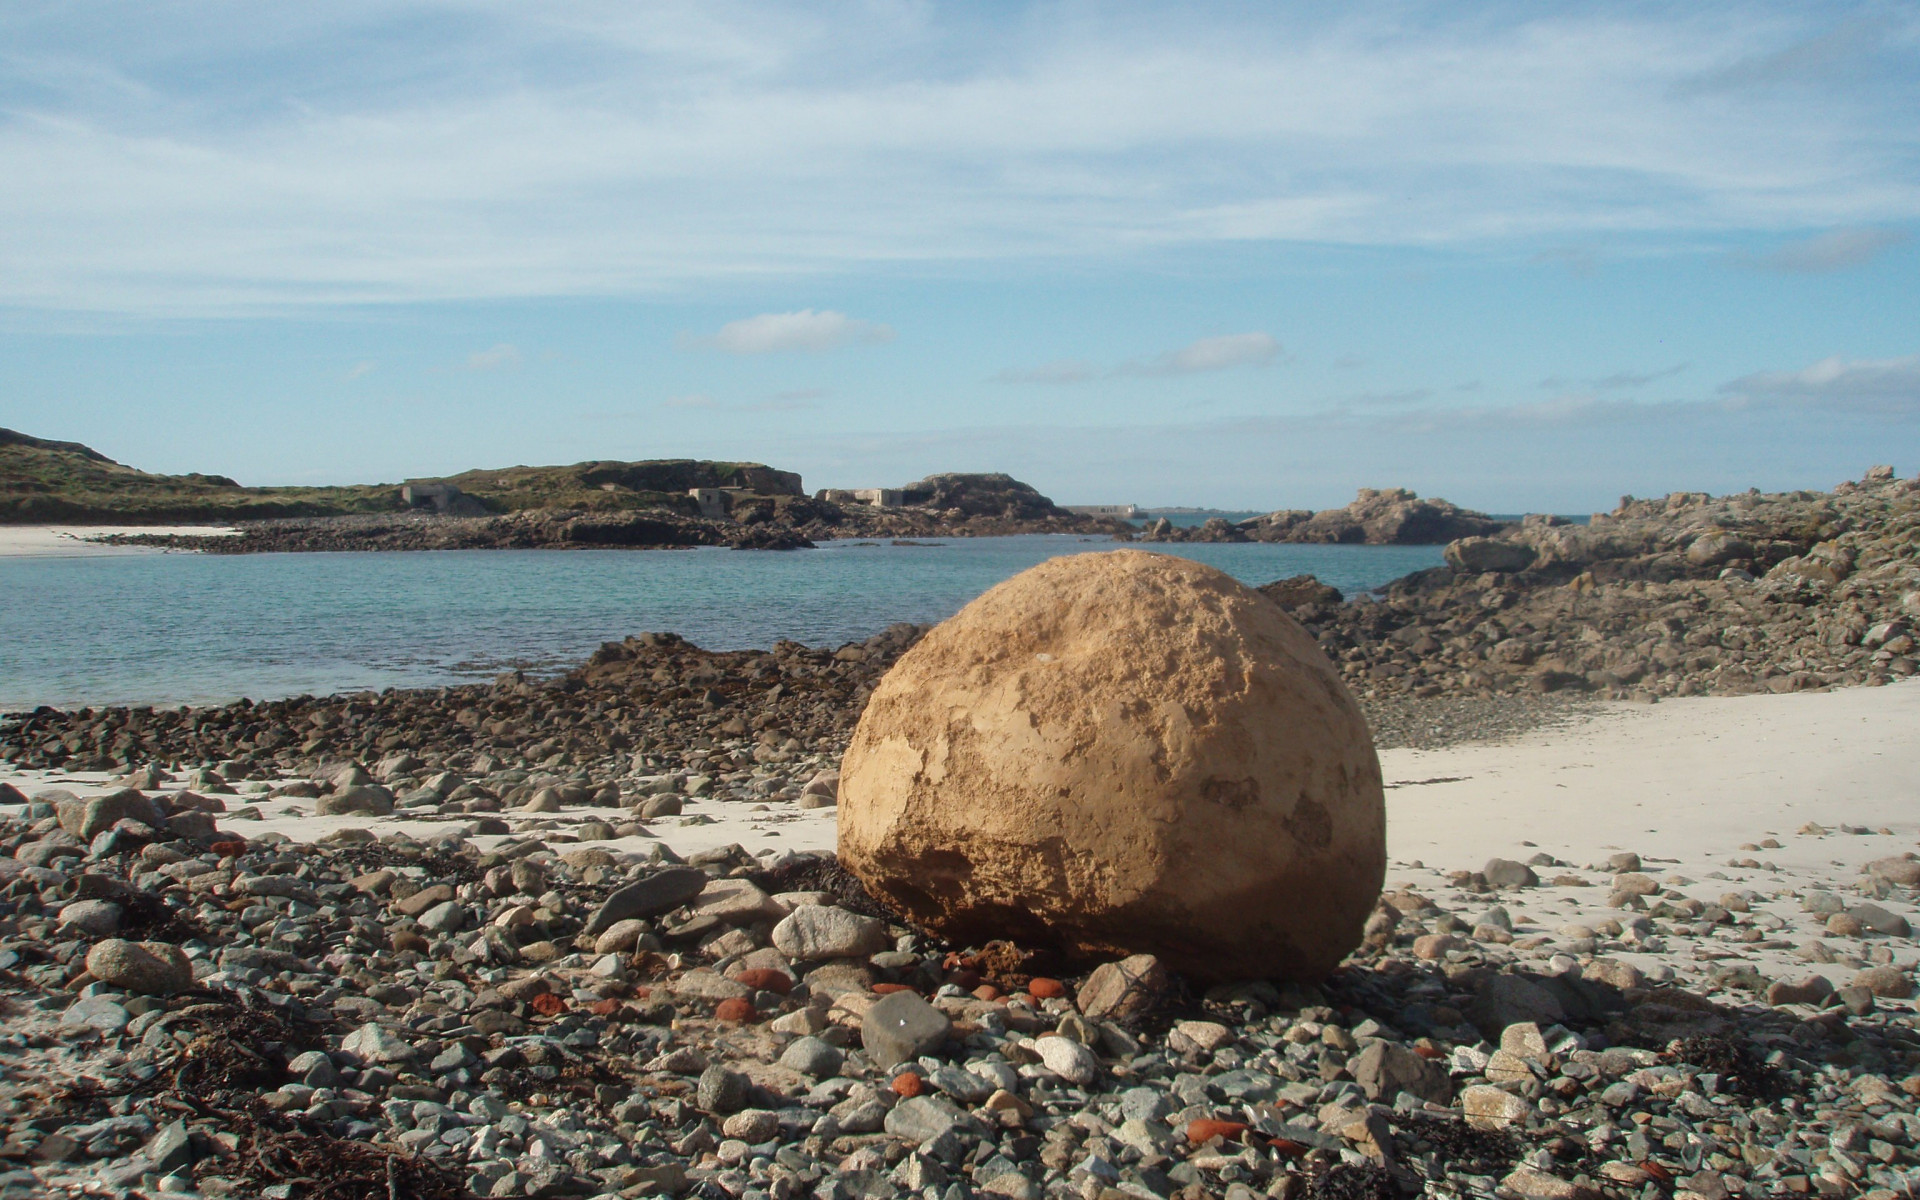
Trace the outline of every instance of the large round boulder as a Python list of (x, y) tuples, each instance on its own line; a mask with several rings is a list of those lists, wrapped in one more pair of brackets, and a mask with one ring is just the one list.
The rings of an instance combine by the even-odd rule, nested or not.
[(1365, 721), (1320, 647), (1277, 604), (1215, 569), (1177, 557), (1124, 551), (1055, 558), (992, 589), (927, 635), (882, 678), (842, 762), (839, 858), (871, 891), (919, 924), (964, 943), (1007, 937), (1082, 960), (1148, 953), (1192, 977), (1317, 979), (1358, 944), (1383, 880), (1385, 820), (1380, 769)]

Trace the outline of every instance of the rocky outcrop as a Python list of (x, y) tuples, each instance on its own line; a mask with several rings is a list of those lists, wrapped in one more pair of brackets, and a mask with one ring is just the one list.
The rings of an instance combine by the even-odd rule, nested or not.
[(1320, 978), (1357, 944), (1384, 871), (1384, 816), (1379, 768), (1364, 721), (1318, 650), (1277, 606), (1219, 571), (1185, 559), (1125, 551), (1056, 558), (992, 589), (934, 630), (900, 661), (876, 689), (842, 764), (839, 833), (841, 861), (876, 895), (913, 919), (956, 940), (1002, 937), (1057, 947), (1076, 958), (1144, 952), (1195, 976)]
[(1362, 697), (1581, 691), (1616, 697), (1748, 693), (1881, 683), (1920, 672), (1913, 629), (1920, 624), (1920, 481), (1869, 478), (1831, 491), (1724, 496), (1681, 492), (1657, 501), (1628, 499), (1585, 525), (1536, 516), (1494, 538), (1469, 537), (1446, 547), (1447, 566), (1416, 573), (1349, 604), (1317, 604), (1304, 594), (1292, 606)]
[[(497, 515), (463, 516), (420, 511), (244, 522), (237, 537), (220, 534), (113, 535), (101, 541), (225, 554), (303, 551), (381, 551), (467, 549), (660, 549), (705, 546), (781, 550), (811, 548), (817, 540), (869, 537), (987, 536), (1036, 533), (1118, 533), (1132, 530), (1126, 522), (1066, 512), (1028, 485), (1004, 475), (936, 475), (906, 488), (907, 507), (881, 508), (819, 500), (796, 494), (744, 492), (724, 493), (718, 515), (697, 516), (676, 507), (528, 507)], [(412, 485), (430, 508), (428, 485)], [(766, 487), (787, 486), (775, 478)]]
[[(814, 545), (789, 525), (689, 517), (668, 510), (598, 511), (531, 509), (487, 517), (449, 517), (413, 513), (276, 520), (242, 524), (239, 535), (115, 535), (100, 540), (114, 544), (148, 545), (221, 554), (312, 551), (384, 551), (474, 549), (666, 549), (725, 545), (739, 549), (800, 549)], [(814, 514), (810, 501), (801, 501), (807, 516)]]
[(1139, 540), (1182, 542), (1264, 542), (1389, 545), (1443, 544), (1460, 538), (1491, 535), (1505, 529), (1506, 523), (1440, 499), (1422, 499), (1410, 490), (1362, 488), (1353, 502), (1343, 508), (1318, 511), (1280, 510), (1236, 524), (1216, 516), (1198, 527), (1178, 528), (1164, 517), (1150, 524)]

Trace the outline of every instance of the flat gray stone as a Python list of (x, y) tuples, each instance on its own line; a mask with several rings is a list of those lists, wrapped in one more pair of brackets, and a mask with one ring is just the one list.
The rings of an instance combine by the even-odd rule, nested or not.
[(914, 993), (902, 991), (889, 994), (870, 1007), (862, 1020), (861, 1033), (863, 1046), (870, 1060), (883, 1071), (904, 1062), (912, 1061), (939, 1048), (945, 1041), (951, 1029), (951, 1020)]
[(596, 936), (619, 921), (658, 916), (690, 903), (704, 891), (709, 881), (705, 871), (692, 867), (674, 867), (655, 873), (618, 890), (607, 897), (589, 920), (585, 929), (586, 934)]
[(789, 1045), (779, 1059), (780, 1065), (816, 1079), (837, 1076), (844, 1061), (844, 1052), (816, 1036), (802, 1036)]
[(900, 1101), (888, 1112), (884, 1122), (884, 1132), (915, 1144), (930, 1142), (950, 1132), (956, 1136), (979, 1135), (987, 1132), (983, 1124), (958, 1107), (948, 1097), (936, 1095), (922, 1095)]
[(341, 1050), (364, 1062), (375, 1063), (392, 1063), (410, 1061), (418, 1056), (417, 1049), (386, 1028), (374, 1022), (368, 1022), (346, 1036), (342, 1043)]
[(90, 1029), (103, 1034), (117, 1033), (128, 1025), (132, 1018), (126, 1009), (109, 997), (97, 996), (78, 1000), (63, 1012), (59, 1023), (62, 1030), (75, 1031)]

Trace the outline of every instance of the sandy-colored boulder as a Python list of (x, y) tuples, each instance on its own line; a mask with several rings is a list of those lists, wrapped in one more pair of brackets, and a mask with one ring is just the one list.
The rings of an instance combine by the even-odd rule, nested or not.
[(839, 830), (840, 859), (871, 891), (920, 923), (960, 942), (1005, 938), (1059, 948), (1077, 960), (1152, 953), (1173, 969), (1201, 979), (1324, 976), (1358, 943), (1385, 873), (1384, 809), (1380, 770), (1364, 719), (1318, 645), (1276, 604), (1217, 570), (1180, 558), (1125, 551), (1056, 558), (995, 587), (927, 635), (876, 687), (842, 764)]

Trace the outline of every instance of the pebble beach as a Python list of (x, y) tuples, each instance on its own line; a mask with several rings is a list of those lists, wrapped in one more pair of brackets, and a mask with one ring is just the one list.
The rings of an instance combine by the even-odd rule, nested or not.
[[(1709, 580), (1644, 578), (1669, 551), (1638, 545), (1571, 579), (1449, 571), (1343, 607), (1308, 580), (1273, 586), (1349, 678), (1376, 739), (1387, 797), (1387, 882), (1358, 949), (1325, 981), (1189, 983), (1149, 955), (1076, 963), (1007, 941), (951, 945), (877, 903), (835, 859), (839, 761), (867, 697), (925, 627), (901, 624), (859, 644), (713, 652), (661, 633), (611, 643), (562, 676), (192, 708), (38, 709), (0, 724), (1, 1195), (886, 1197), (1491, 1197), (1536, 1200), (1908, 1195), (1920, 1146), (1920, 1027), (1913, 1000), (1920, 875), (1920, 692), (1901, 606), (1913, 569), (1899, 524), (1848, 530), (1822, 558), (1776, 550), (1767, 575), (1704, 561)], [(1662, 622), (1715, 598), (1777, 618), (1775, 641)], [(1911, 486), (1883, 480), (1896, 514), (1911, 514)]]

